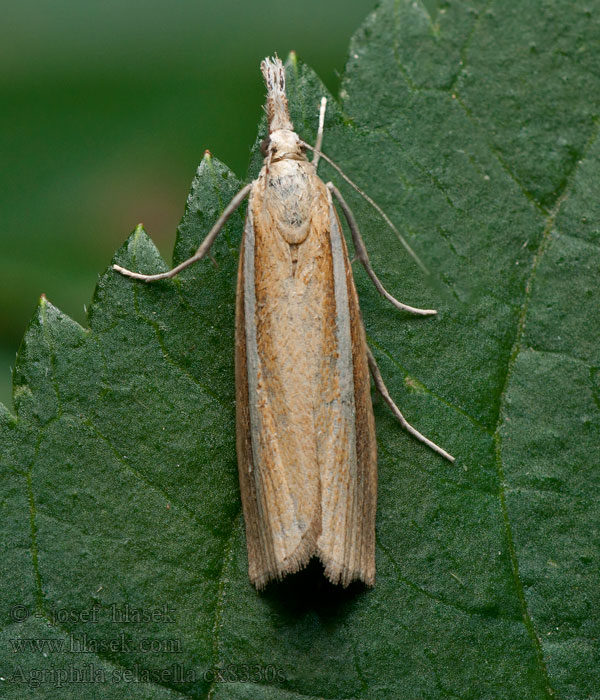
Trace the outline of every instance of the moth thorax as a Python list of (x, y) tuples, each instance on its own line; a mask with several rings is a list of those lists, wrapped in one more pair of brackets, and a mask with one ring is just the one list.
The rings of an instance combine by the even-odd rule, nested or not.
[(312, 218), (315, 194), (313, 190), (312, 181), (306, 171), (307, 164), (293, 159), (283, 159), (272, 164), (266, 176), (266, 184), (263, 201), (266, 213), (275, 231), (290, 245), (299, 245), (308, 237)]

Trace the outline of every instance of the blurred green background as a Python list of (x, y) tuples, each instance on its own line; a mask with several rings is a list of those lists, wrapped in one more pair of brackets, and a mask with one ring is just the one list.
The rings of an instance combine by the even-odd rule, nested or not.
[(22, 0), (4, 5), (0, 30), (0, 336), (0, 401), (11, 407), (11, 368), (22, 334), (42, 292), (63, 311), (82, 324), (98, 275), (108, 264), (114, 251), (140, 220), (169, 261), (175, 233), (196, 166), (207, 148), (243, 177), (265, 95), (258, 65), (263, 56), (278, 52), (283, 59), (292, 49), (316, 70), (332, 92), (336, 95), (350, 36), (374, 5), (374, 0), (303, 0), (293, 3), (264, 0), (250, 2), (187, 0), (54, 0)]

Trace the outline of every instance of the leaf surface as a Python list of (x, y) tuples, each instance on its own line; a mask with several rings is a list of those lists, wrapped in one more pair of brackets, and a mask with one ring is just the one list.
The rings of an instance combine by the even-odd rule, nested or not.
[[(355, 271), (368, 338), (390, 390), (410, 422), (458, 457), (451, 466), (403, 433), (380, 400), (375, 399), (379, 457), (377, 583), (374, 589), (330, 587), (316, 565), (258, 594), (249, 584), (235, 460), (233, 362), (234, 293), (243, 211), (233, 217), (213, 249), (217, 267), (205, 260), (172, 280), (144, 286), (107, 271), (100, 279), (89, 314), (89, 329), (82, 329), (43, 298), (23, 340), (13, 381), (16, 416), (0, 413), (2, 437), (1, 500), (4, 526), (0, 656), (4, 697), (91, 698), (508, 698), (598, 698), (598, 477), (600, 396), (598, 300), (600, 143), (597, 138), (600, 87), (595, 52), (600, 36), (594, 5), (553, 1), (534, 3), (386, 2), (366, 19), (352, 42), (339, 105), (330, 98), (323, 149), (388, 212), (433, 274), (425, 278), (376, 214), (323, 162), (320, 175), (337, 182), (355, 210), (375, 269), (390, 292), (410, 305), (439, 308), (435, 320), (404, 316), (380, 298), (357, 265)], [(198, 169), (177, 236), (174, 264), (189, 256), (241, 184), (225, 166), (207, 155)], [(287, 68), (292, 118), (301, 137), (314, 143), (321, 83), (309, 69), (292, 61)], [(152, 273), (167, 267), (140, 225), (114, 257), (122, 265)], [(96, 673), (87, 684), (59, 673)], [(255, 147), (249, 176), (261, 166)], [(142, 609), (153, 619), (135, 620)]]

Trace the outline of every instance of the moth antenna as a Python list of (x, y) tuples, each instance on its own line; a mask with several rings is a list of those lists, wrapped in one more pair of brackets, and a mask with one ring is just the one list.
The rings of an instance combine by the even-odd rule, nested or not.
[(344, 173), (340, 167), (325, 154), (304, 141), (299, 141), (303, 146), (316, 153), (318, 152), (322, 158), (328, 162), (341, 176), (345, 181), (349, 184), (376, 210), (396, 235), (398, 239), (413, 259), (425, 274), (429, 276), (429, 271), (384, 211), (372, 198), (357, 185)]
[(318, 168), (318, 163), (321, 152), (324, 130), (324, 122), (327, 103), (327, 99), (324, 95), (321, 100), (320, 107), (318, 129), (314, 152), (313, 163), (315, 170)]
[(267, 89), (267, 99), (266, 108), (270, 133), (280, 129), (285, 129), (293, 131), (294, 127), (289, 116), (288, 103), (286, 94), (285, 75), (285, 69), (283, 63), (276, 54), (273, 58), (267, 57), (261, 62), (261, 69)]

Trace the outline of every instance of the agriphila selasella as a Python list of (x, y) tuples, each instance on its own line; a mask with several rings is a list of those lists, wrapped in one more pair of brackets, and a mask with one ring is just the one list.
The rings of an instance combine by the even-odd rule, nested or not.
[[(312, 556), (320, 557), (329, 580), (346, 586), (355, 578), (373, 586), (375, 574), (376, 447), (369, 377), (404, 429), (447, 460), (455, 459), (409, 424), (391, 398), (367, 344), (347, 250), (332, 197), (336, 198), (350, 229), (356, 255), (380, 294), (400, 310), (424, 316), (437, 314), (433, 309), (419, 309), (403, 304), (387, 292), (372, 269), (357, 223), (346, 201), (332, 182), (323, 183), (315, 172), (322, 157), (380, 213), (421, 268), (426, 269), (385, 213), (322, 152), (326, 98), (321, 99), (317, 140), (314, 147), (301, 140), (295, 132), (288, 113), (284, 67), (277, 57), (263, 60), (261, 67), (266, 84), (269, 136), (264, 145), (265, 160), (258, 178), (235, 194), (193, 256), (166, 272), (149, 276), (114, 265), (116, 272), (146, 282), (171, 278), (206, 255), (231, 214), (249, 197), (240, 257), (236, 311), (236, 399), (238, 464), (247, 539), (250, 579), (260, 590), (270, 579), (278, 579), (305, 566)], [(306, 157), (307, 148), (314, 153), (312, 163)]]

